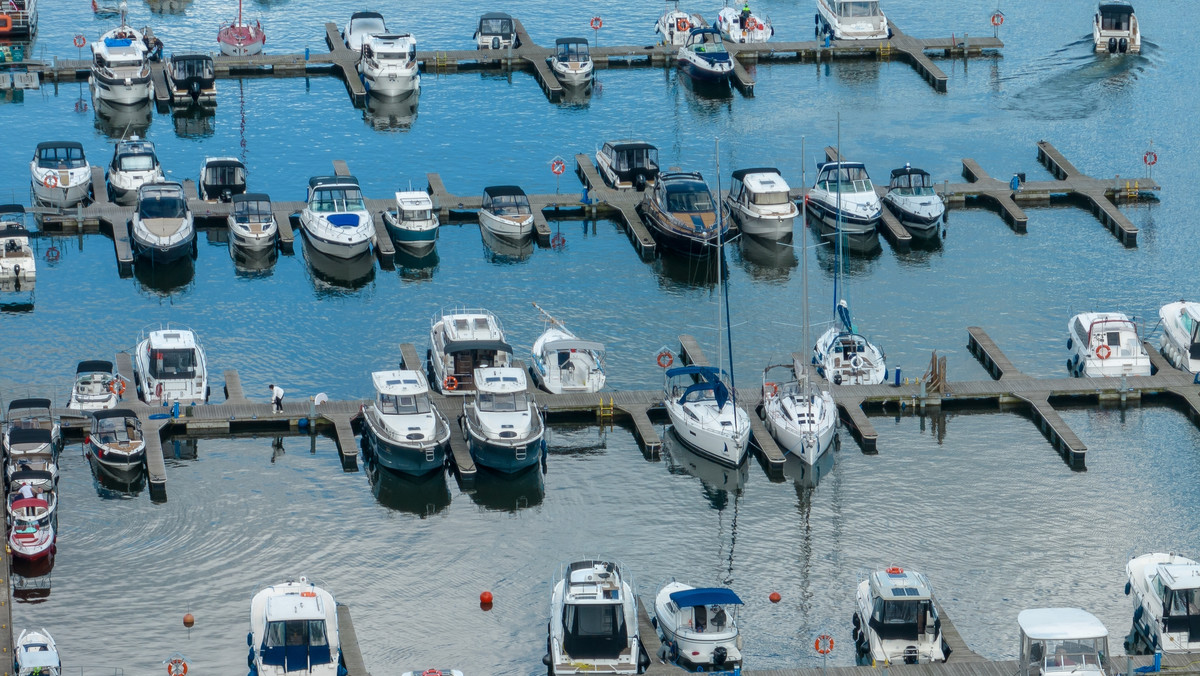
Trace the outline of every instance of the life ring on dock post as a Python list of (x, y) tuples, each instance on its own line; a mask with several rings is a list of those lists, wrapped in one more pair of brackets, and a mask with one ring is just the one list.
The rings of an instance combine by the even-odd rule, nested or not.
[(78, 48), (83, 48), (86, 44), (86, 37), (81, 34), (76, 34), (73, 39), (73, 44)]
[(659, 367), (665, 369), (670, 367), (673, 363), (673, 355), (668, 351), (665, 350), (657, 355), (656, 361)]
[(443, 381), (443, 385), (447, 391), (455, 391), (457, 388), (459, 383), (456, 377), (451, 375), (445, 377)]
[(991, 24), (994, 27), (999, 27), (1003, 25), (1005, 20), (1005, 16), (1001, 11), (997, 10), (990, 18)]
[(831, 636), (823, 634), (815, 639), (814, 644), (814, 648), (817, 653), (823, 655), (829, 654), (834, 649), (834, 640)]
[(57, 175), (53, 173), (49, 173), (44, 176), (42, 182), (43, 186), (49, 189), (58, 188), (59, 182)]
[(590, 25), (593, 30), (598, 30), (602, 28), (603, 24), (602, 17), (596, 16), (591, 19)]
[(186, 660), (181, 657), (175, 657), (167, 662), (167, 672), (168, 676), (185, 676), (188, 672), (188, 666)]
[(551, 166), (552, 172), (556, 175), (561, 175), (565, 172), (566, 168), (565, 162), (561, 159), (557, 159), (552, 162)]
[(58, 261), (60, 257), (60, 253), (57, 247), (51, 246), (45, 251), (44, 257), (47, 262), (54, 262)]
[(1158, 159), (1156, 152), (1151, 150), (1146, 152), (1143, 157), (1143, 162), (1148, 166), (1153, 166), (1157, 163)]
[(1095, 349), (1095, 353), (1096, 357), (1101, 360), (1107, 360), (1111, 355), (1111, 348), (1107, 345), (1101, 345)]

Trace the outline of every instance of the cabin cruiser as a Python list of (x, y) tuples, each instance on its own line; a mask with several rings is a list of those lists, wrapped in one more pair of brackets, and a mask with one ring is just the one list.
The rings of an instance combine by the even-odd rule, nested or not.
[(137, 201), (138, 189), (145, 184), (165, 181), (163, 170), (156, 154), (155, 145), (134, 135), (127, 140), (121, 140), (116, 143), (112, 159), (106, 173), (106, 182), (110, 199), (118, 204), (131, 205)]
[[(813, 361), (820, 375), (836, 385), (880, 384), (885, 381), (887, 376), (886, 359), (883, 351), (858, 332), (851, 320), (849, 308), (845, 300), (840, 300), (836, 309), (835, 325), (830, 327), (818, 339), (813, 349)], [(798, 363), (794, 367), (798, 369), (803, 366)]]
[(1108, 633), (1103, 623), (1090, 613), (1078, 608), (1023, 609), (1018, 615), (1020, 638), (1020, 655), (1017, 676), (1105, 676), (1105, 657), (1110, 654), (1108, 648)]
[(1117, 312), (1086, 312), (1073, 316), (1068, 325), (1068, 357), (1067, 364), (1069, 372), (1076, 377), (1096, 377), (1147, 376), (1151, 375), (1151, 363), (1139, 333), (1137, 325), (1124, 314)]
[(207, 201), (230, 202), (233, 196), (245, 193), (247, 186), (246, 169), (244, 163), (234, 157), (206, 157), (203, 161), (199, 175), (198, 188), (199, 199)]
[(17, 676), (61, 676), (61, 661), (54, 640), (46, 630), (39, 631), (22, 630), (14, 647), (14, 662)]
[(1180, 300), (1163, 306), (1160, 310), (1160, 319), (1163, 327), (1159, 349), (1173, 366), (1194, 373), (1200, 373), (1200, 303)]
[(482, 15), (477, 29), (473, 37), (477, 45), (477, 49), (499, 49), (520, 46), (516, 33), (514, 21), (510, 15), (500, 12), (490, 12)]
[(504, 332), (499, 319), (488, 310), (456, 308), (444, 309), (431, 320), (430, 340), (431, 346), (428, 356), (434, 386), (442, 395), (465, 395), (475, 389), (474, 376), (476, 368), (511, 366), (512, 348), (506, 341)]
[(523, 239), (533, 232), (533, 212), (525, 192), (519, 186), (490, 186), (485, 188), (479, 213), (480, 224), (493, 234), (511, 239)]
[(874, 571), (859, 583), (856, 596), (856, 609), (853, 619), (855, 643), (860, 664), (879, 666), (944, 662), (949, 654), (945, 649), (937, 607), (929, 582), (925, 575), (897, 567), (890, 567), (881, 571)]
[(1131, 5), (1126, 0), (1101, 0), (1094, 16), (1093, 31), (1094, 50), (1098, 53), (1120, 54), (1127, 53), (1138, 54), (1141, 50), (1141, 36), (1137, 18)]
[(744, 9), (740, 11), (735, 7), (725, 6), (720, 11), (715, 25), (729, 41), (740, 43), (762, 43), (767, 41), (775, 34), (770, 19), (763, 16), (759, 16), (749, 11), (747, 2)]
[(334, 676), (338, 674), (341, 656), (339, 628), (336, 603), (332, 594), (311, 582), (304, 576), (297, 581), (289, 580), (283, 583), (267, 587), (256, 593), (252, 600), (250, 609), (249, 658), (252, 673), (262, 676), (284, 676), (291, 674), (310, 676)]
[(196, 252), (196, 234), (192, 215), (182, 185), (176, 182), (146, 183), (137, 189), (137, 204), (130, 226), (132, 248), (139, 258), (158, 263), (174, 261)]
[(729, 192), (725, 199), (727, 211), (742, 232), (746, 234), (771, 240), (783, 240), (791, 237), (795, 218), (800, 213), (790, 196), (790, 187), (776, 168), (753, 168), (733, 171)]
[(1126, 595), (1133, 595), (1134, 615), (1134, 632), (1147, 646), (1150, 652), (1177, 653), (1200, 653), (1200, 562), (1172, 553), (1151, 553), (1132, 558), (1127, 565), (1128, 580), (1125, 587)]
[(16, 204), (0, 205), (0, 288), (29, 289), (36, 283), (36, 256), (30, 241), (30, 232), (27, 227), (27, 219), (24, 206)]
[(130, 409), (113, 409), (93, 412), (91, 428), (86, 442), (88, 449), (100, 464), (119, 470), (129, 470), (141, 465), (145, 457), (145, 441), (137, 414)]
[(300, 221), (313, 247), (319, 251), (332, 257), (351, 259), (368, 251), (375, 236), (374, 220), (367, 209), (356, 178), (352, 176), (320, 176), (309, 179), (307, 203), (300, 216)]
[(655, 25), (655, 32), (661, 36), (664, 44), (670, 46), (682, 46), (686, 41), (692, 29), (704, 26), (704, 20), (697, 14), (689, 14), (679, 9), (677, 0), (675, 0), (673, 8), (669, 6), (667, 10), (660, 16)]
[(360, 52), (370, 36), (388, 33), (384, 18), (379, 12), (371, 11), (358, 11), (353, 13), (342, 33), (342, 37), (345, 44), (351, 51)]
[(697, 588), (672, 580), (663, 585), (656, 594), (652, 622), (662, 634), (668, 661), (677, 663), (688, 672), (709, 670), (736, 673), (742, 665), (741, 640), (737, 623), (737, 609), (743, 602), (732, 590), (725, 588)]
[(892, 35), (887, 19), (879, 6), (878, 0), (817, 0), (817, 13), (815, 19), (817, 26), (817, 34), (827, 34), (838, 40), (848, 40), (887, 39)]
[(625, 575), (619, 563), (592, 559), (561, 565), (553, 585), (547, 656), (543, 660), (549, 668), (550, 675), (595, 673), (631, 675), (641, 673), (651, 660), (642, 651), (639, 635), (636, 591), (631, 579)]
[(180, 54), (172, 55), (166, 68), (167, 81), (170, 88), (172, 104), (176, 106), (199, 105), (216, 106), (215, 68), (213, 58), (206, 54)]
[(796, 365), (772, 365), (763, 371), (763, 417), (766, 429), (784, 452), (798, 458), (807, 465), (815, 465), (819, 460), (833, 445), (838, 418), (838, 410), (830, 392), (817, 388), (810, 383), (804, 370), (798, 372), (804, 375), (780, 382), (769, 379), (770, 372), (775, 369), (794, 371)]
[(47, 398), (26, 398), (10, 400), (4, 427), (3, 450), (10, 460), (24, 456), (45, 453), (57, 454), (62, 442), (60, 425), (54, 418), (51, 408), (53, 403)]
[(221, 54), (228, 56), (250, 56), (262, 53), (265, 43), (265, 34), (258, 20), (253, 26), (243, 19), (242, 12), (242, 0), (239, 0), (239, 9), (237, 19), (231, 22), (222, 24), (219, 29), (217, 38)]
[(745, 458), (750, 435), (750, 421), (746, 412), (737, 405), (734, 392), (728, 384), (729, 375), (723, 370), (709, 366), (684, 366), (665, 370), (664, 405), (678, 437), (684, 444), (703, 456), (729, 466), (739, 467)]
[(540, 410), (527, 392), (525, 372), (517, 367), (494, 367), (476, 368), (474, 374), (475, 396), (463, 402), (463, 425), (472, 459), (479, 465), (505, 473), (515, 473), (538, 464), (545, 450), (544, 427)]
[(694, 80), (712, 82), (726, 82), (733, 69), (733, 59), (725, 48), (720, 30), (713, 28), (694, 28), (689, 34), (683, 46), (677, 54), (677, 62), (680, 68)]
[(145, 37), (142, 33), (125, 24), (125, 17), (122, 11), (122, 25), (107, 32), (91, 44), (92, 54), (91, 73), (89, 81), (94, 99), (122, 105), (134, 105), (150, 101), (153, 97), (153, 84), (150, 68), (150, 56)]
[(395, 192), (396, 209), (383, 211), (383, 220), (390, 236), (397, 244), (419, 254), (427, 251), (435, 245), (439, 235), (439, 220), (433, 209), (433, 204), (429, 194), (423, 191), (410, 191)]
[(876, 234), (876, 229), (882, 215), (881, 203), (863, 163), (841, 161), (819, 163), (817, 181), (809, 193), (809, 207), (820, 220), (823, 234), (832, 234), (839, 231), (845, 236), (868, 236)]
[(38, 143), (30, 165), (31, 183), (34, 195), (38, 202), (51, 206), (68, 207), (76, 205), (89, 196), (92, 179), (91, 167), (86, 159), (81, 143), (69, 141), (51, 141)]
[[(28, 561), (41, 560), (53, 553), (56, 537), (55, 519), (50, 512), (50, 505), (48, 501), (40, 497), (23, 498), (11, 503), (10, 508), (16, 514), (10, 517), (8, 542), (13, 558)], [(40, 495), (54, 495), (43, 493)]]
[(112, 362), (104, 360), (84, 360), (77, 365), (75, 380), (67, 407), (75, 410), (94, 411), (115, 408), (124, 391), (124, 382), (114, 371)]
[(538, 386), (553, 394), (572, 392), (596, 393), (603, 388), (606, 378), (604, 370), (605, 347), (599, 342), (581, 340), (563, 324), (543, 310), (547, 325), (543, 333), (535, 340), (531, 352), (532, 363), (530, 370)]
[(887, 192), (883, 198), (903, 226), (918, 236), (937, 236), (939, 227), (943, 222), (945, 207), (943, 200), (935, 191), (929, 173), (906, 163), (905, 167), (892, 170), (890, 183)]
[(645, 190), (648, 185), (653, 185), (659, 174), (658, 149), (651, 144), (640, 140), (607, 141), (596, 154), (596, 163), (599, 174), (608, 185), (616, 189), (628, 189)]
[(278, 232), (278, 226), (269, 196), (261, 193), (244, 193), (232, 196), (232, 209), (227, 219), (227, 224), (231, 243), (235, 246), (248, 251), (257, 251), (274, 248)]
[(430, 400), (428, 384), (423, 373), (412, 370), (391, 370), (371, 373), (376, 396), (372, 403), (363, 407), (363, 433), (378, 463), (389, 469), (410, 474), (421, 475), (441, 469), (445, 462), (445, 450), (450, 438), (451, 430), (445, 417)]
[(358, 62), (357, 67), (365, 87), (370, 94), (382, 97), (400, 98), (419, 92), (421, 80), (416, 54), (416, 42), (414, 36), (407, 34), (377, 34), (367, 37), (361, 49), (362, 58)]
[(575, 37), (573, 38), (557, 38), (555, 44), (555, 51), (553, 55), (547, 58), (547, 62), (560, 82), (565, 85), (582, 85), (592, 81), (594, 64), (591, 60), (588, 39)]
[(164, 405), (168, 402), (177, 402), (183, 405), (207, 402), (209, 394), (208, 379), (205, 354), (191, 329), (168, 327), (142, 332), (133, 357), (134, 375), (139, 397), (144, 403), (152, 405)]
[(699, 172), (665, 172), (660, 174), (652, 189), (647, 191), (640, 205), (647, 224), (658, 243), (662, 246), (680, 253), (697, 256), (717, 253), (720, 238), (728, 229), (728, 224), (718, 221), (715, 204), (708, 186)]

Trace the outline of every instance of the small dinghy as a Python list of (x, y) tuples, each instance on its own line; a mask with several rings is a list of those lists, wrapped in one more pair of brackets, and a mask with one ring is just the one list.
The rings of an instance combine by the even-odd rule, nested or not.
[(31, 245), (25, 209), (21, 204), (0, 205), (0, 288), (16, 290), (31, 290), (36, 282), (36, 255)]
[(86, 443), (88, 451), (100, 463), (114, 469), (127, 470), (140, 466), (145, 460), (145, 442), (142, 432), (140, 420), (131, 409), (114, 409), (94, 412), (91, 428)]
[(61, 661), (54, 640), (46, 630), (39, 631), (22, 630), (14, 647), (14, 660), (17, 676), (59, 676), (61, 672)]
[(741, 639), (736, 620), (737, 609), (743, 602), (732, 590), (725, 588), (697, 588), (672, 580), (660, 587), (655, 599), (653, 622), (662, 635), (667, 660), (676, 663), (689, 672), (711, 671), (736, 672), (742, 667)]
[(1128, 580), (1125, 587), (1125, 593), (1132, 596), (1134, 609), (1133, 620), (1134, 636), (1144, 645), (1148, 652), (1179, 653), (1200, 653), (1200, 562), (1174, 553), (1151, 553), (1132, 558), (1127, 565)]

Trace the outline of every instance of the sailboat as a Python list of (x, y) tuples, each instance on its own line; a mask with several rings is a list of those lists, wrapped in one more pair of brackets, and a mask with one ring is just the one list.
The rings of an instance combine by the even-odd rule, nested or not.
[[(839, 210), (835, 231), (834, 320), (833, 324), (820, 337), (813, 348), (812, 363), (816, 365), (818, 373), (836, 385), (881, 384), (888, 378), (884, 352), (858, 331), (852, 320), (848, 302), (839, 296), (843, 273), (843, 246), (846, 240), (841, 227), (841, 214)], [(840, 159), (840, 118), (838, 128), (838, 156)], [(839, 181), (837, 195), (841, 204), (841, 182)], [(798, 372), (801, 366), (797, 363), (795, 367)]]
[[(750, 434), (750, 424), (748, 414), (737, 405), (735, 384), (731, 367), (728, 373), (721, 367), (693, 365), (667, 369), (665, 373), (664, 404), (679, 439), (699, 454), (721, 463), (736, 467), (741, 465), (745, 457)], [(725, 229), (718, 220), (718, 292), (717, 315), (719, 362), (722, 355), (722, 327), (724, 331), (729, 356), (732, 363), (732, 342), (730, 337), (728, 297), (722, 272)], [(718, 209), (718, 219), (722, 218), (723, 209)], [(720, 175), (718, 154), (718, 195)]]
[(218, 41), (222, 55), (233, 56), (250, 56), (262, 53), (265, 42), (265, 35), (258, 20), (253, 26), (243, 21), (242, 6), (242, 0), (239, 0), (238, 16), (236, 22), (222, 25), (218, 33)]
[[(766, 428), (785, 453), (798, 457), (805, 465), (816, 465), (818, 461), (833, 444), (838, 415), (835, 403), (830, 391), (817, 389), (810, 380), (807, 364), (772, 364), (763, 371), (763, 415)], [(803, 280), (802, 345), (808, 345), (808, 332), (809, 324), (807, 270), (807, 227), (804, 227), (801, 254), (803, 261)], [(777, 369), (792, 370), (793, 379), (781, 383), (770, 380), (770, 372)], [(802, 223), (807, 223), (807, 199), (804, 199)], [(804, 153), (804, 142), (802, 138), (802, 157)]]

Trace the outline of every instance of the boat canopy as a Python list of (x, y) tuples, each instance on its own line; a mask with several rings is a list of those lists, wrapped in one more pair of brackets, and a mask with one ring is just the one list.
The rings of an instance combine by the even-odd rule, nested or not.
[(176, 183), (157, 183), (142, 185), (138, 190), (138, 214), (143, 219), (182, 219), (187, 217), (188, 211), (187, 203), (182, 187)]
[(8, 408), (10, 412), (23, 409), (50, 409), (52, 405), (51, 401), (46, 398), (26, 398), (22, 399), (14, 399), (9, 403)]
[(445, 345), (445, 349), (446, 353), (450, 354), (469, 351), (488, 351), (505, 352), (510, 354), (514, 351), (509, 344), (502, 340), (479, 340), (471, 339), (458, 341), (447, 339)]
[(491, 186), (485, 187), (484, 191), (485, 195), (492, 197), (507, 196), (515, 196), (526, 197), (526, 193), (518, 186), (512, 185), (506, 185), (502, 186)]
[(739, 605), (744, 602), (731, 590), (726, 588), (695, 588), (673, 592), (668, 597), (679, 607), (689, 607), (713, 605)]
[(264, 221), (269, 220), (273, 213), (270, 198), (266, 193), (245, 193), (232, 196), (233, 213), (236, 222)]
[(662, 184), (666, 193), (666, 210), (670, 212), (685, 212), (690, 213), (711, 212), (714, 208), (711, 194), (707, 185), (699, 172), (675, 172), (661, 174)]
[(11, 214), (18, 215), (22, 215), (26, 213), (23, 205), (17, 204), (2, 204), (0, 207), (0, 215)]
[(54, 480), (53, 474), (47, 470), (31, 469), (19, 469), (12, 472), (10, 478), (11, 484), (42, 482), (48, 483)]
[(39, 142), (35, 153), (39, 168), (50, 169), (57, 169), (61, 167), (72, 168), (81, 168), (86, 166), (86, 162), (83, 148), (81, 143), (66, 141)]
[(8, 438), (8, 444), (11, 446), (31, 444), (48, 444), (52, 442), (52, 431), (44, 428), (17, 428), (9, 429)]
[(193, 77), (206, 78), (211, 78), (215, 76), (214, 62), (211, 56), (203, 54), (185, 54), (181, 55), (172, 55), (170, 62), (173, 79), (180, 80)]
[(112, 362), (104, 360), (86, 360), (80, 362), (77, 367), (76, 374), (89, 373), (106, 373), (110, 374), (114, 371)]
[(1052, 640), (1096, 638), (1107, 637), (1108, 632), (1105, 626), (1091, 613), (1077, 608), (1047, 608), (1043, 609), (1028, 609), (1020, 612), (1017, 619), (1022, 633), (1027, 637), (1034, 640)]
[(381, 13), (373, 11), (357, 11), (351, 14), (351, 21), (370, 18), (383, 20), (383, 17)]
[(481, 35), (495, 35), (509, 37), (514, 34), (513, 20), (510, 15), (500, 12), (491, 12), (483, 14), (479, 23), (478, 33)]
[(590, 60), (589, 42), (583, 38), (558, 38), (556, 42), (555, 50), (557, 59), (561, 61), (576, 62), (586, 62)]
[(136, 413), (129, 409), (117, 408), (96, 411), (92, 413), (92, 417), (96, 420), (115, 418), (137, 418)]
[(682, 404), (687, 403), (691, 395), (699, 393), (711, 392), (719, 408), (723, 408), (724, 404), (731, 399), (731, 394), (721, 377), (724, 372), (716, 367), (708, 366), (685, 366), (667, 370), (666, 375), (669, 379), (684, 375), (700, 376), (703, 380), (687, 387), (678, 401)]

